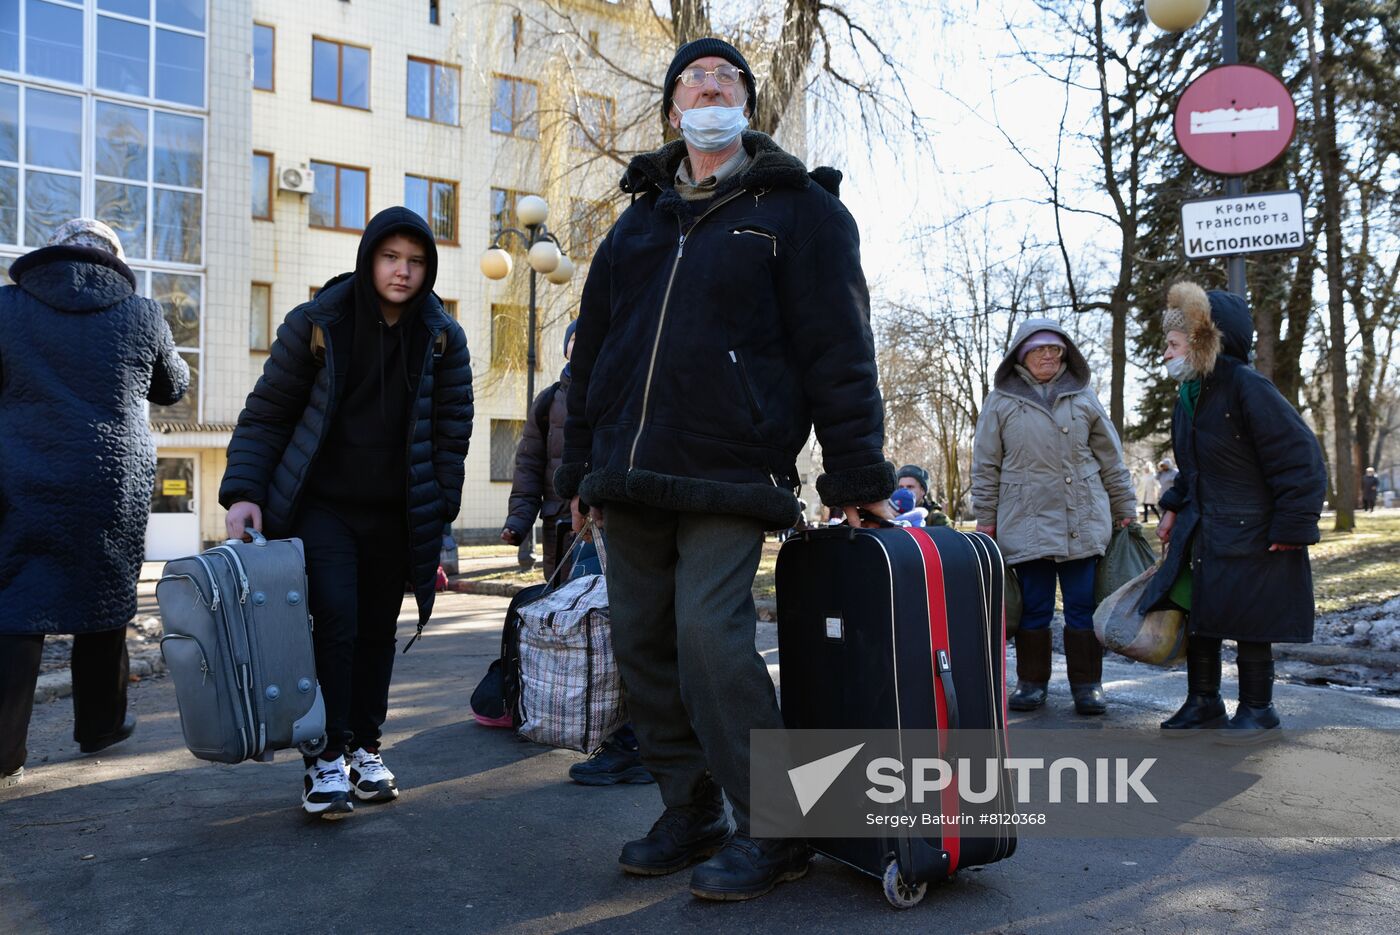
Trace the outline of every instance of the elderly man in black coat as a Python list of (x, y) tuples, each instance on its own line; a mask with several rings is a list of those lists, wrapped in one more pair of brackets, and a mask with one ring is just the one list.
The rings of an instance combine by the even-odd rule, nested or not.
[[(1171, 732), (1223, 728), (1222, 740), (1250, 743), (1276, 735), (1281, 722), (1272, 704), (1273, 642), (1311, 642), (1314, 624), (1314, 594), (1307, 546), (1320, 540), (1318, 523), (1326, 488), (1326, 471), (1317, 437), (1271, 382), (1248, 365), (1255, 329), (1247, 306), (1241, 297), (1182, 281), (1171, 288), (1163, 317), (1168, 372), (1181, 384), (1172, 422), (1173, 445), (1180, 472), (1158, 503), (1164, 512), (1157, 533), (1170, 548), (1139, 605), (1143, 611), (1173, 603), (1188, 612), (1188, 697), (1178, 712), (1160, 726)], [(1239, 705), (1227, 722), (1220, 692), (1222, 638), (1238, 641)]]
[[(666, 810), (647, 835), (622, 847), (622, 870), (641, 875), (672, 874), (708, 857), (691, 875), (691, 893), (718, 901), (756, 897), (806, 872), (810, 853), (804, 842), (751, 838), (749, 730), (783, 727), (767, 665), (754, 649), (755, 613), (751, 590), (766, 530), (790, 528), (798, 518), (796, 458), (816, 424), (826, 472), (816, 483), (823, 500), (859, 524), (858, 509), (893, 516), (887, 500), (897, 481), (883, 454), (883, 418), (856, 223), (835, 195), (840, 173), (808, 170), (767, 136), (742, 130), (759, 104), (749, 66), (733, 45), (706, 37), (679, 49), (663, 82), (662, 112), (684, 138), (631, 160), (620, 187), (633, 198), (593, 258), (582, 296), (558, 493), (607, 510), (608, 577), (614, 644), (644, 762), (659, 784)], [(732, 836), (720, 789), (729, 799), (738, 829)]]
[(305, 543), (317, 671), (325, 699), (328, 743), (322, 755), (306, 759), (302, 801), (305, 812), (331, 820), (354, 810), (350, 797), (377, 803), (398, 797), (397, 781), (380, 754), (381, 728), (386, 718), (398, 619), (407, 580), (417, 600), (419, 634), (431, 614), (443, 526), (458, 514), (473, 413), (470, 364), (465, 335), (432, 292), (437, 270), (437, 250), (427, 222), (406, 208), (394, 206), (372, 217), (361, 239), (355, 271), (335, 277), (313, 299), (288, 313), (232, 436), (220, 495), (230, 536), (242, 536), (247, 524), (276, 537), (297, 536)]
[(136, 593), (155, 472), (155, 448), (145, 416), (145, 401), (168, 406), (183, 397), (190, 379), (158, 304), (136, 294), (136, 278), (125, 262), (118, 235), (99, 221), (78, 218), (59, 227), (47, 246), (18, 259), (9, 270), (15, 285), (0, 288), (0, 596), (0, 785), (10, 785), (22, 777), (28, 727), (45, 634), (74, 634), (71, 665), (76, 740), (84, 753), (98, 751), (129, 736), (136, 721), (126, 713), (127, 657), (124, 635), (138, 603)]

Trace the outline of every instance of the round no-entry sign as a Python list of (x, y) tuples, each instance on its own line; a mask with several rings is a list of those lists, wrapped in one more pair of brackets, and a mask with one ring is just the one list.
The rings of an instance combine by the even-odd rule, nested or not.
[(1296, 108), (1285, 85), (1273, 74), (1257, 66), (1233, 64), (1212, 68), (1193, 81), (1180, 96), (1174, 115), (1174, 132), (1179, 145), (1189, 160), (1206, 171), (1225, 176), (1243, 175), (1267, 166), (1279, 157), (1291, 142), (1296, 126)]

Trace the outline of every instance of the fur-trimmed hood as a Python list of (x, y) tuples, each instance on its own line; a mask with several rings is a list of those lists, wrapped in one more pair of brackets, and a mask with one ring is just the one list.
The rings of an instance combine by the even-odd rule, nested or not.
[(1172, 286), (1168, 292), (1167, 308), (1162, 315), (1163, 331), (1178, 330), (1187, 335), (1189, 344), (1187, 362), (1197, 375), (1206, 375), (1214, 370), (1221, 354), (1242, 363), (1248, 363), (1253, 343), (1254, 329), (1250, 309), (1242, 298), (1230, 292), (1213, 290), (1208, 293), (1195, 283), (1183, 280)]

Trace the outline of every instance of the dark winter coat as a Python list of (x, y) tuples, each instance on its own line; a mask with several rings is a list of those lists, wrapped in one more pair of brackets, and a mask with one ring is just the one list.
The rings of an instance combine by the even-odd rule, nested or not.
[(834, 194), (840, 174), (828, 169), (812, 173), (765, 135), (749, 132), (742, 138), (752, 160), (740, 174), (721, 183), (712, 198), (688, 203), (674, 190), (673, 179), (686, 150), (681, 141), (633, 159), (620, 185), (633, 199), (594, 255), (582, 297), (572, 368), (564, 461), (555, 482), (561, 498), (578, 493), (591, 505), (619, 501), (690, 512), (711, 512), (756, 517), (772, 528), (788, 528), (798, 520), (796, 459), (815, 424), (826, 473), (816, 484), (824, 502), (835, 506), (886, 499), (895, 486), (894, 469), (883, 458), (883, 415), (856, 224)]
[[(533, 402), (516, 451), (508, 517), (504, 526), (523, 537), (534, 525), (538, 517), (546, 522), (546, 535), (550, 535), (552, 521), (568, 510), (569, 503), (558, 495), (554, 487), (554, 473), (562, 464), (564, 445), (564, 426), (567, 410), (567, 396), (572, 381), (570, 371), (566, 368), (559, 381), (539, 394)], [(546, 437), (540, 434), (541, 409), (546, 403), (548, 407), (545, 417)]]
[[(228, 448), (228, 465), (218, 497), (226, 508), (239, 501), (252, 501), (263, 509), (264, 530), (272, 537), (290, 536), (298, 507), (307, 493), (305, 483), (343, 399), (355, 324), (355, 274), (347, 273), (330, 280), (314, 299), (292, 310), (281, 325), (262, 374), (247, 401)], [(437, 297), (428, 291), (411, 324), (420, 333), (406, 341), (420, 359), (409, 362), (413, 392), (407, 430), (405, 491), (409, 537), (409, 580), (417, 600), (421, 626), (431, 613), (444, 524), (458, 514), (473, 413), (470, 359), (463, 329), (447, 315)], [(419, 216), (403, 208), (391, 208), (374, 216), (361, 241), (360, 267), (375, 244), (397, 230), (410, 229), (431, 245), (431, 232)], [(325, 343), (323, 360), (311, 348), (312, 325), (320, 325)], [(436, 250), (430, 250), (430, 271), (422, 290), (431, 290), (436, 264)], [(445, 345), (439, 347), (438, 334), (446, 334)]]
[(1328, 479), (1317, 438), (1269, 380), (1246, 364), (1253, 339), (1252, 319), (1242, 299), (1225, 292), (1210, 293), (1209, 305), (1198, 286), (1179, 294), (1173, 289), (1191, 328), (1193, 369), (1205, 377), (1193, 420), (1181, 400), (1176, 405), (1172, 424), (1173, 448), (1179, 472), (1171, 488), (1162, 495), (1158, 508), (1177, 513), (1162, 569), (1153, 578), (1138, 608), (1144, 610), (1163, 605), (1184, 561), (1190, 556), (1192, 581), (1189, 627), (1193, 634), (1244, 641), (1310, 642), (1314, 624), (1313, 583), (1307, 549), (1268, 552), (1271, 543), (1305, 545), (1319, 541), (1318, 523)]
[(0, 288), (0, 634), (85, 633), (125, 627), (137, 610), (136, 594), (155, 473), (155, 450), (142, 401), (170, 405), (182, 398), (189, 384), (188, 366), (179, 356), (159, 306), (135, 293), (135, 277), (126, 265), (107, 252), (87, 247), (57, 246), (36, 250), (15, 262), (9, 272), (16, 285)]

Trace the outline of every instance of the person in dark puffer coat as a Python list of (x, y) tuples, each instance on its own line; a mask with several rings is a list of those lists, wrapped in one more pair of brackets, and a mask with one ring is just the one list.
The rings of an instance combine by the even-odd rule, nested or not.
[[(519, 545), (526, 541), (538, 516), (543, 524), (543, 540), (544, 576), (547, 580), (552, 576), (558, 560), (557, 549), (556, 522), (569, 519), (569, 504), (554, 490), (553, 475), (562, 462), (568, 389), (572, 380), (570, 364), (566, 363), (557, 382), (543, 390), (532, 402), (515, 454), (512, 485), (507, 517), (500, 538), (508, 544)], [(572, 321), (567, 326), (564, 341), (565, 360), (570, 359), (577, 321)], [(541, 435), (542, 422), (547, 431)]]
[[(294, 309), (280, 327), (267, 362), (234, 431), (220, 493), (230, 536), (241, 536), (247, 523), (274, 537), (298, 536), (305, 544), (318, 677), (325, 695), (328, 743), (320, 758), (307, 758), (302, 807), (309, 813), (331, 819), (351, 812), (350, 794), (364, 801), (386, 801), (397, 797), (397, 783), (378, 752), (394, 658), (396, 624), (407, 579), (418, 603), (418, 634), (431, 614), (443, 526), (458, 514), (473, 413), (470, 361), (464, 333), (432, 292), (437, 270), (437, 250), (427, 223), (407, 208), (394, 207), (372, 217), (361, 240), (355, 271), (332, 278), (313, 300)], [(348, 782), (341, 760), (349, 754)]]
[[(1138, 605), (1142, 612), (1174, 604), (1188, 612), (1188, 697), (1180, 709), (1160, 726), (1167, 731), (1188, 732), (1217, 727), (1226, 742), (1255, 742), (1276, 735), (1281, 722), (1272, 704), (1273, 642), (1311, 642), (1314, 625), (1314, 593), (1307, 545), (1320, 541), (1319, 520), (1328, 481), (1318, 438), (1271, 382), (1248, 365), (1254, 334), (1252, 318), (1243, 298), (1224, 291), (1205, 292), (1194, 283), (1182, 282), (1171, 287), (1162, 317), (1168, 371), (1181, 385), (1172, 421), (1173, 448), (1180, 472), (1160, 499), (1159, 537), (1170, 546)], [(1221, 639), (1238, 641), (1239, 706), (1227, 722), (1221, 692)]]
[(81, 218), (61, 226), (48, 245), (17, 260), (9, 271), (15, 285), (0, 289), (0, 561), (0, 785), (15, 782), (21, 776), (43, 641), (46, 634), (75, 634), (72, 657), (74, 737), (84, 752), (97, 751), (130, 735), (135, 720), (126, 714), (127, 659), (125, 631), (138, 606), (136, 593), (156, 467), (155, 448), (145, 416), (144, 401), (166, 406), (180, 401), (189, 384), (188, 367), (175, 351), (171, 332), (157, 304), (136, 294), (136, 277), (123, 261), (120, 240), (104, 223)]

